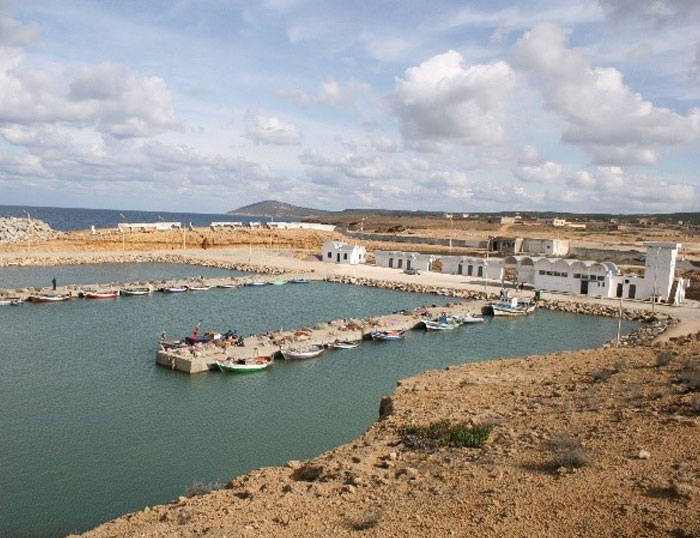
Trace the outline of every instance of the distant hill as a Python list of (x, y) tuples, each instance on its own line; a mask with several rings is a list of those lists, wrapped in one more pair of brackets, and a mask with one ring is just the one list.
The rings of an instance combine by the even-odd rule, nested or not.
[(228, 212), (228, 214), (247, 216), (291, 217), (303, 217), (328, 214), (327, 211), (301, 207), (290, 204), (272, 200), (269, 200), (250, 204)]

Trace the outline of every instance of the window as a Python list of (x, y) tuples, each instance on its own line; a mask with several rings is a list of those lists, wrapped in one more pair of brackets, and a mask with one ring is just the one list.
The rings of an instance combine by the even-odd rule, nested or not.
[(348, 254), (346, 253), (343, 254), (343, 259), (346, 260), (348, 259)]
[(582, 277), (583, 276), (579, 273), (575, 273), (573, 276), (574, 279), (581, 279)]
[(599, 276), (597, 277), (598, 281), (603, 281), (605, 280), (605, 276)]
[(539, 274), (541, 275), (545, 275), (545, 271), (543, 270), (539, 270)]
[(329, 251), (327, 255), (328, 258), (332, 258), (332, 252)]
[(568, 276), (568, 273), (561, 273), (561, 276), (564, 278), (568, 278), (569, 274)]
[(546, 271), (546, 273), (545, 274), (549, 276), (552, 276), (553, 274), (553, 272), (551, 271)]

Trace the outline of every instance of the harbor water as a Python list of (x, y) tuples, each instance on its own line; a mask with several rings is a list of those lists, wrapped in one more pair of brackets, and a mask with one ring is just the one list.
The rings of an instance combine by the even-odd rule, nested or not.
[(156, 281), (194, 277), (232, 277), (243, 276), (248, 273), (226, 269), (187, 264), (171, 263), (106, 263), (104, 264), (70, 264), (54, 266), (10, 266), (0, 268), (0, 288), (7, 288), (11, 289), (33, 287), (48, 287), (52, 285), (51, 279), (55, 278), (59, 286), (71, 284), (88, 285), (116, 283), (127, 283), (141, 281)]
[[(282, 464), (291, 459), (306, 459), (359, 436), (376, 418), (380, 398), (392, 392), (398, 380), (425, 370), (476, 361), (596, 346), (615, 336), (618, 323), (611, 319), (538, 311), (524, 319), (493, 319), (446, 333), (411, 332), (403, 342), (366, 342), (354, 350), (328, 351), (315, 360), (279, 362), (265, 371), (245, 376), (210, 373), (189, 376), (154, 365), (158, 334), (164, 329), (171, 337), (186, 335), (201, 319), (203, 329), (236, 330), (241, 334), (309, 325), (337, 317), (376, 315), (426, 304), (445, 304), (447, 298), (319, 282), (305, 285), (272, 286), (169, 295), (9, 307), (0, 308), (0, 452), (3, 461), (0, 470), (0, 537), (53, 537), (84, 530), (124, 513), (177, 498), (194, 482), (224, 482), (257, 467)], [(624, 322), (623, 329), (628, 333), (636, 324)]]

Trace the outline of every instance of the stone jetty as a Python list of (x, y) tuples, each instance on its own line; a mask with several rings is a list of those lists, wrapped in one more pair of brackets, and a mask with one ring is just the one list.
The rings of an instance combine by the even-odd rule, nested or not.
[(481, 304), (477, 302), (461, 302), (443, 306), (430, 306), (397, 312), (389, 315), (356, 319), (336, 319), (310, 327), (305, 327), (288, 331), (272, 331), (243, 338), (243, 346), (230, 345), (222, 339), (168, 350), (161, 348), (156, 355), (157, 364), (192, 374), (217, 369), (216, 361), (250, 359), (259, 356), (273, 356), (285, 349), (319, 345), (325, 347), (337, 341), (351, 341), (368, 339), (373, 331), (411, 330), (420, 327), (422, 319), (435, 317), (443, 313), (452, 316), (461, 316), (481, 310)]

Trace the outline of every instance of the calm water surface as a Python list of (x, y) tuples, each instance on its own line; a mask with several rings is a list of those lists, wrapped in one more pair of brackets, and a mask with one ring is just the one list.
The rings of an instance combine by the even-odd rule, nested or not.
[(246, 275), (243, 272), (196, 265), (173, 263), (114, 263), (110, 264), (72, 264), (56, 266), (12, 266), (0, 268), (0, 288), (48, 287), (52, 285), (51, 280), (55, 277), (59, 286), (73, 284), (79, 284), (83, 285), (100, 283), (127, 282), (175, 279), (198, 276), (211, 277), (229, 277)]
[(129, 511), (170, 500), (182, 494), (193, 481), (224, 482), (253, 468), (307, 458), (359, 436), (376, 418), (380, 396), (392, 393), (397, 380), (424, 370), (489, 359), (599, 345), (616, 334), (615, 320), (538, 311), (524, 319), (499, 319), (445, 333), (412, 332), (404, 341), (392, 343), (366, 343), (354, 350), (327, 352), (316, 360), (277, 363), (267, 371), (243, 376), (209, 373), (191, 376), (154, 366), (157, 335), (163, 329), (173, 336), (185, 334), (200, 319), (204, 328), (237, 329), (241, 333), (306, 325), (336, 317), (378, 314), (425, 304), (446, 303), (445, 298), (326, 283), (220, 290), (197, 294), (121, 298), (115, 300), (33, 305), (0, 309), (0, 457), (0, 535), (13, 537), (58, 536), (88, 528)]

